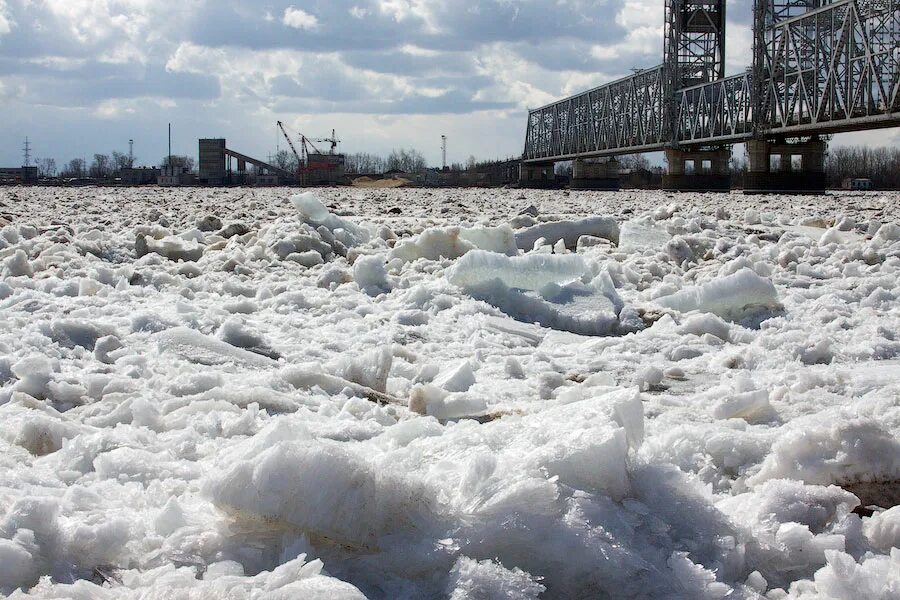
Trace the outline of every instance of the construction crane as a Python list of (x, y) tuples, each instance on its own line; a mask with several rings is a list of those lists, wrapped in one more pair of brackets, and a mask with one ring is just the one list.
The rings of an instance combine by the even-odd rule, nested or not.
[[(297, 175), (301, 184), (325, 182), (333, 182), (343, 176), (344, 170), (344, 156), (335, 152), (337, 145), (341, 141), (336, 138), (334, 129), (331, 138), (318, 139), (314, 140), (296, 132), (300, 140), (301, 152), (298, 152), (293, 140), (282, 122), (278, 120), (277, 125), (298, 162)], [(331, 146), (329, 154), (322, 153), (313, 142), (329, 142)]]
[(336, 134), (334, 128), (332, 131), (332, 136), (329, 138), (318, 138), (311, 141), (319, 143), (326, 143), (326, 142), (330, 144), (330, 149), (329, 154), (334, 156), (337, 146), (341, 140), (337, 139)]
[(293, 153), (297, 159), (299, 168), (305, 166), (308, 162), (309, 152), (307, 146), (310, 146), (316, 153), (320, 153), (308, 138), (302, 134), (298, 134), (301, 142), (302, 154), (299, 153), (281, 121), (278, 121), (277, 124)]

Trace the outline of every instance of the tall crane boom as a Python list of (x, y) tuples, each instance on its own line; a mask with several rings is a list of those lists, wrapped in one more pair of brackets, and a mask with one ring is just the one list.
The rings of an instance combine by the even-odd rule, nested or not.
[(298, 167), (304, 164), (304, 160), (297, 151), (293, 143), (285, 129), (282, 122), (278, 120), (277, 124), (284, 137), (287, 141), (293, 153), (297, 159), (298, 163)]

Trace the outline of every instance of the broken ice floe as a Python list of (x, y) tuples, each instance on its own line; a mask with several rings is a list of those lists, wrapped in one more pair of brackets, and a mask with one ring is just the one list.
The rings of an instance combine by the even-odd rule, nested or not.
[(607, 274), (603, 272), (586, 283), (581, 282), (588, 269), (579, 255), (528, 254), (524, 256), (512, 257), (481, 251), (475, 251), (467, 254), (454, 265), (448, 277), (450, 282), (461, 287), (467, 294), (494, 306), (514, 319), (539, 324), (546, 327), (584, 335), (609, 335), (619, 331), (619, 316), (624, 306)]
[(699, 311), (712, 313), (728, 320), (737, 321), (761, 311), (773, 311), (781, 308), (777, 291), (770, 280), (759, 276), (750, 269), (744, 268), (734, 274), (719, 278), (698, 286), (681, 291), (674, 294), (658, 298), (654, 301), (661, 306), (682, 312)]

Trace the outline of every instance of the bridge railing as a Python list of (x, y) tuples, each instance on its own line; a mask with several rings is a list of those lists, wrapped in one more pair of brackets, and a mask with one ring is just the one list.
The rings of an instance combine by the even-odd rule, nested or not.
[(641, 71), (624, 78), (534, 110), (529, 111), (524, 160), (554, 159), (559, 160), (581, 156), (601, 156), (661, 149), (671, 136), (665, 129), (665, 108), (663, 68), (659, 66)]

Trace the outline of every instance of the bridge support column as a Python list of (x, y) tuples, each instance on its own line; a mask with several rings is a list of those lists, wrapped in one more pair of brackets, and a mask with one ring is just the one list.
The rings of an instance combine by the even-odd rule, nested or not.
[[(744, 194), (781, 193), (804, 194), (824, 194), (826, 181), (824, 162), (827, 143), (815, 137), (809, 141), (789, 143), (783, 141), (751, 140), (746, 143), (749, 158), (748, 171), (745, 177), (744, 186)], [(772, 157), (778, 157), (778, 165), (773, 165)]]
[(724, 148), (718, 148), (707, 150), (686, 150), (670, 148), (665, 150), (667, 165), (667, 171), (662, 180), (662, 188), (667, 191), (730, 191), (730, 180), (729, 163), (731, 155), (730, 149)]
[(555, 172), (555, 165), (553, 162), (543, 163), (528, 163), (522, 162), (519, 166), (519, 188), (546, 189), (551, 189), (557, 187)]
[(604, 162), (595, 162), (577, 158), (573, 163), (571, 189), (576, 190), (620, 190), (619, 162), (614, 157)]

